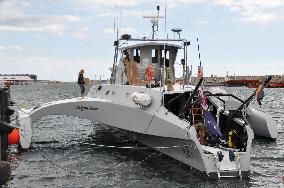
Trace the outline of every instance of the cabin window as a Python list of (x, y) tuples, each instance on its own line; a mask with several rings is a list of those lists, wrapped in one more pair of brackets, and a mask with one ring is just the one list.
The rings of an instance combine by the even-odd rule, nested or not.
[(128, 52), (126, 48), (124, 51), (123, 49), (123, 56), (124, 60), (129, 61), (130, 61), (129, 53)]
[(167, 50), (161, 50), (161, 55), (162, 59), (161, 57), (161, 62), (160, 62), (163, 67), (164, 64), (164, 57), (166, 57), (165, 64), (166, 67), (169, 67), (169, 50), (165, 49)]
[(152, 63), (158, 63), (158, 49), (152, 49)]
[(140, 63), (140, 49), (133, 49), (134, 62), (135, 61), (138, 63)]

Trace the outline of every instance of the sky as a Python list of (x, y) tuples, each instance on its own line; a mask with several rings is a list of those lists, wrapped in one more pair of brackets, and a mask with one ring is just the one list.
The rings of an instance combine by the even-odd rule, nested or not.
[(113, 42), (116, 38), (114, 30), (114, 21), (120, 29), (121, 34), (128, 33), (135, 37), (149, 36), (151, 31), (151, 25), (148, 19), (143, 18), (143, 15), (157, 15), (156, 6), (161, 5), (160, 15), (165, 15), (165, 6), (167, 19), (166, 28), (164, 20), (160, 20), (159, 37), (172, 36), (171, 28), (182, 28), (181, 37), (191, 41), (188, 51), (189, 63), (193, 64), (193, 72), (195, 76), (199, 62), (196, 38), (199, 37), (200, 52), (205, 76), (216, 75), (220, 76), (231, 75), (253, 75), (284, 74), (284, 0), (103, 0), (0, 0), (0, 74), (18, 74), (25, 73), (38, 75), (38, 80), (76, 81), (79, 69), (85, 69), (85, 77), (93, 79), (106, 79), (110, 77), (110, 67), (112, 66), (114, 49)]

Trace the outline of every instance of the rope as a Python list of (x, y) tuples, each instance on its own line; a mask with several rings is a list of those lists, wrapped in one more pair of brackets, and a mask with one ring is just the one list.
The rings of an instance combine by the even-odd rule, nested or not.
[[(30, 144), (30, 148), (33, 149), (39, 153), (46, 161), (52, 165), (52, 166), (70, 173), (80, 174), (81, 173), (77, 171), (73, 171), (69, 169), (65, 168), (51, 160), (47, 157), (49, 155), (45, 152), (40, 151), (38, 148), (32, 146), (31, 144), (25, 137), (22, 133), (20, 133), (23, 138)], [(125, 149), (131, 149), (131, 151), (126, 154), (128, 155), (124, 156), (124, 160), (133, 150), (149, 150), (149, 147), (137, 147), (138, 142), (136, 145), (137, 146), (121, 146), (107, 145), (97, 144), (93, 144), (91, 145), (96, 146), (102, 148), (106, 148)], [(168, 147), (164, 146), (160, 146), (158, 147), (153, 147), (151, 148), (158, 149), (168, 149), (175, 148), (179, 148), (182, 146), (174, 146)], [(154, 153), (149, 154), (146, 158), (141, 161), (142, 163), (149, 159), (151, 157), (156, 155), (157, 151), (152, 152)], [(158, 110), (157, 110), (152, 117), (145, 131), (146, 133), (154, 118), (153, 117)], [(85, 145), (89, 145), (87, 144), (82, 144)], [(120, 164), (119, 162), (117, 165)]]
[[(135, 144), (131, 146), (123, 146), (125, 147), (109, 145), (96, 144), (92, 144), (94, 145), (101, 148), (107, 148), (126, 149), (130, 149), (130, 151), (122, 158), (125, 159), (135, 150), (145, 150), (150, 148), (146, 147), (142, 147), (144, 148), (138, 147), (136, 146), (140, 143), (138, 143), (141, 138), (142, 134), (140, 134), (139, 135), (137, 139), (138, 142)], [(40, 151), (36, 148), (31, 146), (31, 148), (35, 150), (48, 162), (53, 166), (63, 170), (67, 172), (72, 173), (80, 174), (79, 172), (70, 170), (70, 169), (65, 168), (57, 164), (53, 161), (49, 159), (47, 154)], [(148, 124), (145, 129), (144, 133), (143, 134), (146, 134), (150, 127), (155, 117), (157, 112), (159, 111), (162, 106), (162, 103), (153, 114)], [(159, 150), (164, 149), (179, 148), (182, 146), (172, 146), (168, 147), (164, 146), (161, 146), (157, 147), (150, 147)], [(142, 159), (142, 163), (149, 159), (151, 157), (156, 155), (157, 151), (154, 151), (154, 152), (150, 154), (143, 160)], [(29, 113), (24, 111), (15, 103), (14, 105), (21, 111), (25, 113)], [(27, 139), (20, 133), (23, 138), (31, 145)], [(177, 130), (172, 134), (176, 134)], [(116, 164), (118, 165), (122, 162), (120, 162)]]
[[(155, 117), (156, 114), (162, 106), (162, 103), (153, 114), (148, 125), (147, 126), (144, 132), (144, 134), (146, 134)], [(124, 159), (131, 153), (133, 152), (131, 151), (135, 150), (133, 148), (139, 144), (137, 143), (133, 146), (133, 147), (126, 155), (123, 159)], [(142, 134), (140, 134), (137, 139), (138, 142), (139, 142), (140, 139)]]
[[(84, 144), (82, 145), (87, 145), (96, 146), (102, 148), (109, 148), (122, 149), (126, 149), (141, 150), (149, 150), (149, 147), (142, 147), (126, 146), (117, 146), (111, 145), (95, 144)], [(159, 146), (157, 147), (152, 147), (150, 148), (159, 149), (168, 149), (175, 148), (179, 148), (182, 146), (173, 146), (169, 147), (163, 146)]]
[[(79, 172), (70, 170), (70, 169), (65, 168), (57, 164), (48, 158), (40, 151), (36, 148), (32, 146), (30, 142), (26, 139), (24, 135), (20, 133), (23, 138), (30, 144), (30, 148), (35, 150), (48, 162), (53, 166), (68, 172), (70, 173), (74, 173), (78, 175), (79, 174), (80, 174)], [(46, 152), (45, 154), (47, 155)]]

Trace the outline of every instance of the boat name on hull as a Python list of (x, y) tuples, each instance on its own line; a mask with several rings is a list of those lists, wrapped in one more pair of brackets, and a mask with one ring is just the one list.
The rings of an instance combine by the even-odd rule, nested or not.
[(74, 108), (77, 110), (82, 111), (86, 110), (91, 111), (95, 111), (99, 109), (97, 107), (89, 106), (82, 106), (78, 105)]

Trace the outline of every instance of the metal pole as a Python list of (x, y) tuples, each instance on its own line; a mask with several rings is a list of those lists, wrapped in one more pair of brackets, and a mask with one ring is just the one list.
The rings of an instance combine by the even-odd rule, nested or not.
[(1, 141), (0, 146), (0, 152), (1, 150), (0, 160), (6, 160), (7, 156), (6, 155), (6, 151), (8, 147), (7, 138), (7, 133), (5, 133), (4, 129), (5, 127), (4, 122), (6, 122), (8, 120), (6, 116), (7, 112), (8, 104), (8, 94), (5, 90), (1, 89), (0, 92), (0, 126), (1, 126), (0, 130), (0, 134), (1, 138), (0, 139)]
[(166, 71), (165, 73), (166, 69), (165, 67), (166, 61), (166, 47), (165, 49), (166, 45), (164, 43), (164, 65), (163, 78), (163, 83), (164, 81), (163, 86), (163, 90), (165, 90), (165, 85), (166, 83), (165, 84), (166, 78)]
[[(185, 77), (186, 73), (185, 75), (186, 66), (186, 62), (184, 62), (183, 69), (183, 89), (184, 91), (185, 83), (185, 79), (186, 81)], [(184, 44), (184, 61), (186, 61), (186, 46), (184, 41), (183, 46)]]

